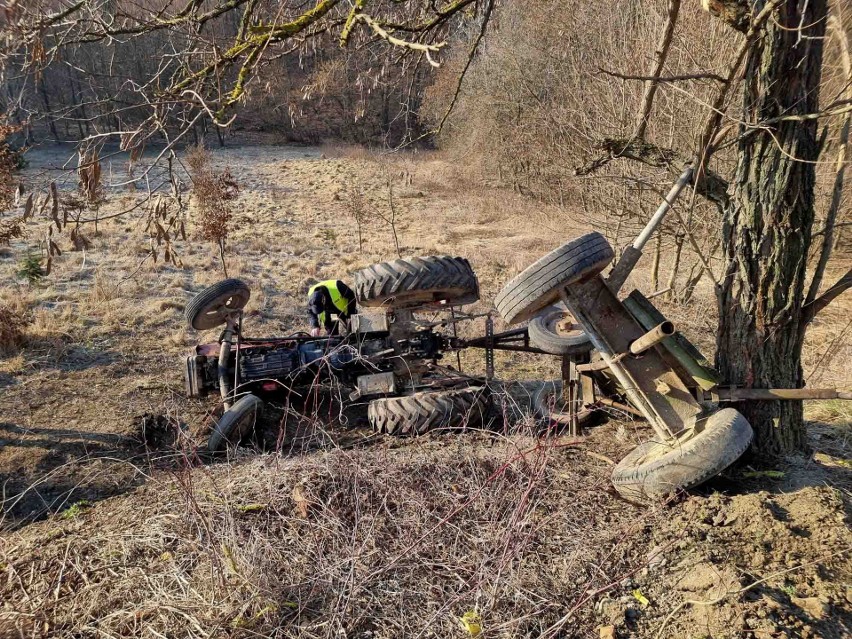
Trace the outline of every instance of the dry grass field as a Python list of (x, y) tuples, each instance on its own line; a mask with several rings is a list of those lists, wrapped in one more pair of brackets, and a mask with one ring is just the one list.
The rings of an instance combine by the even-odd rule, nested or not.
[[(808, 405), (814, 455), (793, 460), (772, 478), (741, 466), (677, 503), (649, 509), (624, 502), (609, 488), (610, 465), (648, 434), (643, 424), (615, 418), (574, 440), (552, 433), (542, 439), (529, 419), (489, 432), (447, 433), (406, 441), (372, 436), (357, 413), (347, 424), (317, 414), (269, 422), (259, 448), (242, 448), (231, 460), (211, 462), (199, 455), (216, 399), (186, 400), (179, 360), (198, 340), (216, 340), (216, 330), (202, 336), (186, 328), (181, 311), (193, 294), (224, 276), (215, 245), (199, 240), (191, 202), (186, 241), (174, 242), (181, 265), (152, 260), (143, 215), (109, 216), (139, 201), (140, 190), (109, 189), (97, 229), (85, 227), (89, 247), (75, 251), (63, 235), (52, 273), (31, 284), (18, 274), (27, 246), (35, 246), (51, 222), (47, 216), (31, 221), (25, 238), (0, 249), (0, 303), (27, 321), (18, 345), (9, 337), (0, 356), (0, 637), (471, 637), (458, 618), (471, 610), (481, 617), (482, 637), (604, 637), (600, 628), (614, 627), (616, 637), (848, 637), (852, 632), (851, 530), (852, 408), (836, 401)], [(214, 169), (228, 169), (241, 187), (226, 256), (228, 272), (252, 285), (245, 330), (252, 335), (282, 334), (306, 327), (303, 306), (308, 285), (396, 255), (394, 234), (403, 255), (454, 254), (469, 258), (479, 277), (483, 297), (471, 310), (485, 312), (504, 283), (542, 254), (589, 229), (580, 210), (543, 206), (520, 196), (466, 181), (464, 169), (434, 153), (376, 155), (361, 150), (244, 145), (213, 150)], [(805, 360), (809, 386), (852, 387), (850, 300), (840, 300), (813, 325)], [(660, 300), (661, 309), (708, 355), (712, 354), (716, 307), (704, 285), (688, 307)], [(43, 148), (32, 151), (23, 177), (33, 187), (55, 180), (61, 190), (77, 189), (76, 172), (61, 170), (70, 149)], [(553, 358), (514, 354), (497, 357), (498, 375), (506, 379), (550, 379), (558, 374)], [(126, 180), (126, 156), (102, 160), (105, 179)], [(479, 373), (485, 368), (479, 352), (462, 355), (464, 369)], [(648, 293), (647, 259), (628, 282)], [(471, 336), (484, 328), (473, 321), (461, 329)], [(848, 269), (849, 256), (840, 255), (835, 271)], [(163, 178), (152, 170), (151, 187)]]

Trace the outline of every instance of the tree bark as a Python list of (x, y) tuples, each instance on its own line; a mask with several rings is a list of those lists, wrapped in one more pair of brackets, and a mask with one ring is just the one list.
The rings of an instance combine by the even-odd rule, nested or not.
[[(782, 121), (769, 127), (755, 130), (754, 125), (770, 118), (817, 112), (827, 11), (826, 0), (783, 0), (748, 54), (744, 82), (744, 101), (738, 153), (738, 162), (731, 200), (725, 212), (723, 227), (723, 248), (728, 267), (720, 289), (720, 316), (717, 340), (717, 365), (724, 378), (734, 385), (761, 388), (795, 388), (803, 386), (801, 352), (806, 324), (801, 317), (807, 259), (814, 220), (814, 163), (819, 155), (816, 121)], [(778, 455), (806, 447), (801, 402), (764, 401), (745, 403), (739, 407), (755, 429), (754, 449), (761, 455)], [(768, 3), (763, 0), (752, 2), (755, 15)]]

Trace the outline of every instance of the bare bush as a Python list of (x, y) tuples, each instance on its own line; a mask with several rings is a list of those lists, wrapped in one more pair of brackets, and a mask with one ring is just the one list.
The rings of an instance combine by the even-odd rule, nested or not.
[(363, 252), (363, 239), (364, 225), (369, 221), (369, 205), (355, 177), (350, 175), (342, 192), (343, 203), (356, 225), (359, 252)]
[[(8, 143), (8, 137), (16, 131), (16, 127), (0, 124), (0, 214), (14, 208), (16, 191), (14, 175), (20, 165), (20, 154), (11, 148)], [(0, 218), (0, 246), (9, 244), (11, 240), (24, 236), (24, 216), (15, 216), (7, 219)], [(32, 206), (31, 199), (28, 203), (28, 207)]]
[(218, 247), (221, 263), (225, 277), (228, 277), (227, 266), (225, 258), (226, 244), (233, 216), (232, 202), (238, 195), (240, 188), (227, 169), (218, 173), (210, 167), (211, 157), (209, 151), (199, 144), (188, 152), (187, 159), (190, 174), (194, 187), (193, 192), (196, 202), (200, 235), (205, 240), (213, 242)]
[(24, 314), (4, 304), (0, 304), (0, 355), (10, 355), (17, 351), (26, 342), (26, 329), (29, 323)]

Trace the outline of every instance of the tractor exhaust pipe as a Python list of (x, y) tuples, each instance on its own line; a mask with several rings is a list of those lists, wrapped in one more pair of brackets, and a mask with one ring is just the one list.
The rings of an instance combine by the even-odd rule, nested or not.
[(675, 333), (675, 329), (674, 324), (670, 321), (666, 320), (661, 323), (631, 343), (629, 349), (630, 353), (634, 355), (639, 355), (660, 343)]
[(231, 407), (232, 400), (229, 375), (228, 374), (228, 363), (231, 350), (233, 337), (235, 329), (234, 319), (229, 316), (226, 321), (226, 326), (223, 332), (220, 345), (220, 351), (218, 363), (218, 377), (220, 393), (223, 401), (224, 409), (227, 410)]

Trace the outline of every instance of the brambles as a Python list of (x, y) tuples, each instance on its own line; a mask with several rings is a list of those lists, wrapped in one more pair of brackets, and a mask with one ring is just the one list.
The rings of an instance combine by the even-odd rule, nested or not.
[(224, 275), (228, 277), (227, 267), (225, 259), (226, 242), (229, 234), (233, 211), (231, 203), (239, 194), (239, 186), (228, 170), (217, 172), (213, 171), (210, 166), (211, 155), (203, 145), (198, 145), (189, 151), (187, 158), (190, 176), (193, 182), (198, 216), (199, 231), (202, 238), (217, 245)]
[(25, 342), (25, 330), (29, 323), (26, 317), (21, 313), (5, 305), (0, 304), (0, 355), (8, 355), (19, 349)]

